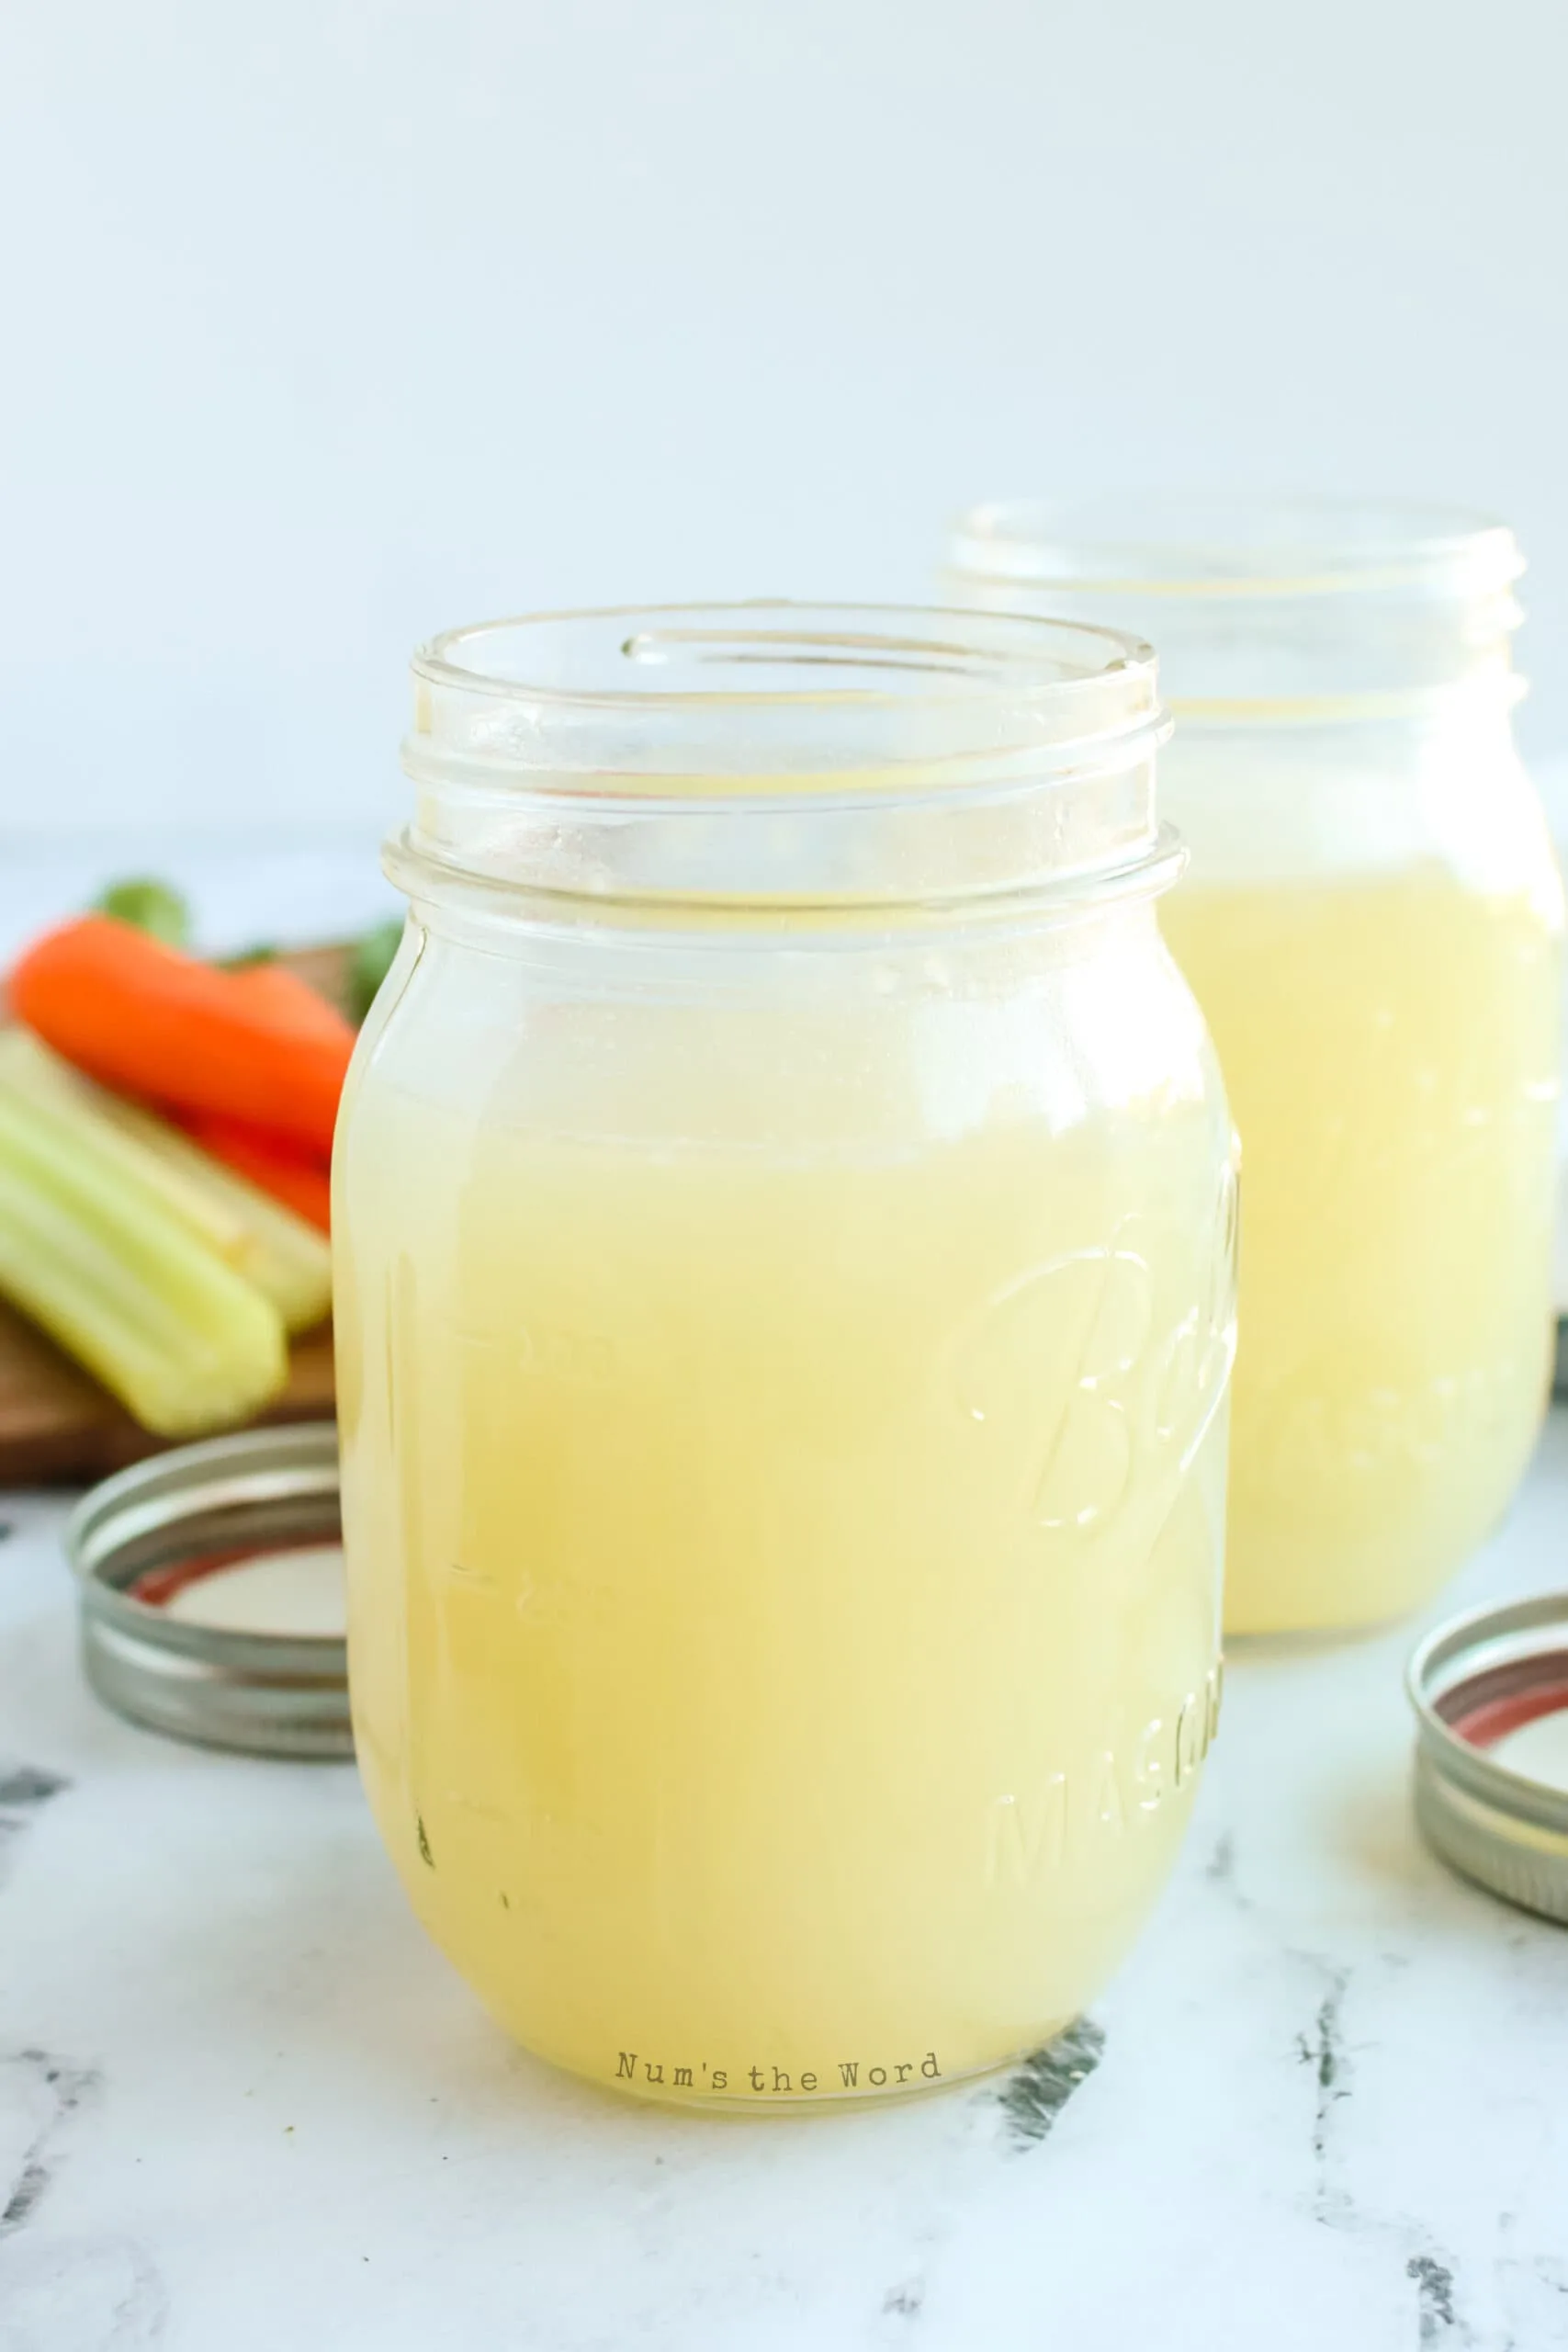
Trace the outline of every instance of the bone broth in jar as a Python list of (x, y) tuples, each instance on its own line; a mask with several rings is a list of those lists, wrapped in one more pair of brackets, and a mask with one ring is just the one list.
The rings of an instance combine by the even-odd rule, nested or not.
[(1192, 849), (1191, 873), (1162, 907), (1161, 923), (1213, 1030), (1243, 1145), (1244, 1230), (1225, 1621), (1234, 1633), (1357, 1627), (1390, 1619), (1423, 1602), (1491, 1529), (1506, 1505), (1537, 1436), (1549, 1375), (1562, 897), (1543, 817), (1512, 741), (1515, 542), (1507, 531), (1461, 514), (1349, 503), (1138, 501), (1078, 511), (1031, 505), (978, 509), (960, 530), (953, 557), (964, 599), (981, 607), (1046, 607), (1149, 630), (1178, 718), (1161, 796)]
[(1171, 1864), (1214, 1724), (1233, 1283), (1234, 1139), (1210, 1042), (1155, 919), (1180, 855), (1154, 816), (1155, 754), (1166, 729), (1147, 647), (1108, 631), (981, 615), (755, 605), (548, 617), (453, 631), (414, 660), (413, 818), (389, 854), (412, 907), (404, 944), (363, 1035), (338, 1136), (334, 1220), (353, 1701), (359, 1760), (378, 1823), (421, 1918), (502, 2020), (542, 2056), (629, 2094), (751, 2109), (915, 2092), (1006, 2062), (1072, 2019), (1116, 1965)]

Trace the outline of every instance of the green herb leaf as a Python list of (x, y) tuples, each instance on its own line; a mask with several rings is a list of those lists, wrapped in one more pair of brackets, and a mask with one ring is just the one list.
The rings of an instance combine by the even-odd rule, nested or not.
[(347, 983), (351, 1014), (357, 1022), (364, 1020), (395, 958), (405, 928), (401, 917), (391, 918), (376, 926), (356, 942), (351, 956)]
[(130, 877), (109, 884), (95, 903), (96, 910), (145, 933), (171, 947), (188, 948), (191, 937), (190, 910), (185, 898), (169, 885), (154, 877)]

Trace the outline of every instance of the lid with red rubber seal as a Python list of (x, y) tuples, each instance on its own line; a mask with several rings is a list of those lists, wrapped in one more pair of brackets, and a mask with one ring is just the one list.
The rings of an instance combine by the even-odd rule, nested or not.
[(1460, 1873), (1516, 1905), (1568, 1925), (1568, 1593), (1554, 1593), (1470, 1614), (1441, 1626), (1418, 1647), (1407, 1670), (1407, 1688), (1419, 1722), (1415, 1795), (1418, 1826), (1432, 1850)]
[(252, 1431), (173, 1449), (116, 1475), (85, 1495), (68, 1523), (65, 1541), (81, 1598), (83, 1661), (90, 1686), (109, 1706), (141, 1724), (199, 1744), (285, 1758), (340, 1758), (352, 1753), (344, 1634), (345, 1606), (336, 1430), (317, 1422)]

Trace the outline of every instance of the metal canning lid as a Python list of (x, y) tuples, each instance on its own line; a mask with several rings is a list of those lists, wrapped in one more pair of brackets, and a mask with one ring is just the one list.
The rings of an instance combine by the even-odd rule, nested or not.
[(342, 1542), (336, 1427), (313, 1422), (220, 1437), (169, 1451), (113, 1476), (83, 1497), (67, 1523), (64, 1545), (80, 1590), (83, 1663), (89, 1684), (105, 1703), (140, 1724), (198, 1744), (277, 1757), (334, 1758), (352, 1755), (344, 1637), (339, 1633), (261, 1631), (176, 1612), (167, 1604), (210, 1575)]
[(1568, 1593), (1554, 1593), (1467, 1615), (1439, 1627), (1414, 1654), (1407, 1671), (1407, 1688), (1419, 1722), (1415, 1795), (1417, 1824), (1432, 1849), (1460, 1873), (1518, 1905), (1568, 1925)]

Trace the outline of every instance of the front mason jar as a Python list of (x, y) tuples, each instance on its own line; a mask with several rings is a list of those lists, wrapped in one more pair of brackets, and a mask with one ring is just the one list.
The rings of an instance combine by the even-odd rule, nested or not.
[(983, 607), (1043, 606), (1145, 628), (1157, 641), (1178, 721), (1161, 794), (1192, 848), (1191, 876), (1161, 910), (1165, 932), (1211, 1023), (1242, 1137), (1245, 1210), (1225, 1619), (1234, 1633), (1365, 1626), (1424, 1602), (1498, 1520), (1529, 1456), (1548, 1390), (1562, 894), (1542, 815), (1512, 741), (1515, 543), (1509, 532), (1462, 514), (1350, 503), (1139, 502), (1077, 511), (1026, 506), (980, 509), (961, 528), (953, 555), (964, 598)]
[(558, 2064), (644, 2098), (761, 2107), (914, 2092), (1005, 2062), (1068, 2022), (1116, 1965), (1175, 1854), (1214, 1723), (1235, 1231), (1231, 1126), (1201, 1018), (1160, 941), (1153, 903), (1179, 860), (1154, 820), (1154, 752), (1165, 729), (1148, 649), (1098, 630), (932, 613), (749, 606), (547, 618), (453, 632), (415, 659), (414, 820), (388, 854), (412, 905), (405, 943), (362, 1037), (339, 1131), (333, 1220), (354, 1710), (360, 1766), (379, 1826), (423, 1923), (517, 2039)]

